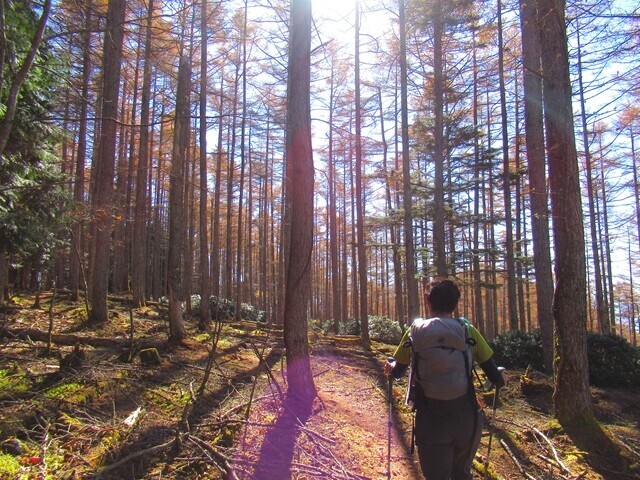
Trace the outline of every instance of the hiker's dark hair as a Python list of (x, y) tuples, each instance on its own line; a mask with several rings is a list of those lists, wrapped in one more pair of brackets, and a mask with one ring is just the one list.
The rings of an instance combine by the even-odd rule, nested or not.
[(427, 298), (431, 306), (431, 309), (438, 312), (453, 312), (457, 307), (461, 294), (458, 285), (453, 281), (449, 279), (437, 279), (425, 284), (425, 298)]

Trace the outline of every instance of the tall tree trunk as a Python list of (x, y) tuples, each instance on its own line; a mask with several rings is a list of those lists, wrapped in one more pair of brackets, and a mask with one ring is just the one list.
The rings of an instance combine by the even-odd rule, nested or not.
[(361, 131), (362, 117), (360, 86), (360, 1), (356, 0), (356, 6), (355, 13), (356, 17), (355, 36), (355, 157), (355, 167), (357, 242), (358, 274), (359, 292), (359, 314), (363, 343), (367, 348), (370, 344), (368, 321), (368, 285), (366, 247), (364, 229), (365, 231), (365, 192), (363, 188), (363, 160)]
[(554, 241), (556, 285), (553, 306), (555, 324), (557, 337), (554, 368), (555, 386), (553, 397), (554, 415), (563, 425), (594, 422), (589, 389), (586, 332), (586, 276), (584, 234), (577, 155), (574, 135), (568, 51), (565, 16), (565, 4), (563, 0), (539, 0), (540, 37), (545, 39), (542, 55), (542, 64), (544, 75), (544, 102)]
[(383, 163), (383, 171), (386, 175), (385, 182), (385, 192), (386, 208), (392, 218), (389, 227), (389, 239), (391, 244), (392, 252), (393, 271), (395, 302), (395, 315), (399, 322), (403, 330), (408, 324), (404, 307), (403, 294), (402, 269), (398, 247), (397, 230), (392, 213), (395, 210), (391, 191), (391, 186), (396, 184), (395, 179), (390, 173), (388, 165), (388, 146), (386, 138), (384, 119), (384, 112), (381, 88), (378, 86), (379, 112), (381, 135), (381, 139), (383, 147), (382, 157)]
[[(633, 120), (629, 123), (631, 150), (632, 163), (634, 183), (634, 190), (635, 212), (638, 235), (638, 242), (640, 242), (640, 184), (638, 171), (637, 158), (635, 146), (635, 137), (634, 126), (635, 122)], [(632, 317), (633, 345), (637, 346), (636, 315), (635, 317), (635, 313)]]
[(170, 341), (175, 344), (182, 341), (186, 334), (182, 310), (182, 303), (184, 299), (184, 283), (186, 233), (185, 202), (185, 170), (188, 153), (188, 148), (190, 108), (189, 101), (191, 65), (189, 57), (183, 56), (180, 59), (176, 97), (176, 111), (174, 129), (169, 199), (169, 246), (168, 269), (169, 322), (170, 330)]
[(286, 255), (286, 286), (284, 312), (284, 334), (287, 364), (288, 394), (299, 400), (307, 411), (316, 395), (316, 390), (311, 372), (307, 331), (307, 310), (310, 294), (311, 256), (313, 248), (313, 214), (314, 170), (311, 137), (310, 86), (311, 0), (291, 0), (291, 8), (287, 97), (286, 180), (287, 184), (285, 208), (289, 209), (290, 224), (287, 233), (289, 247)]
[(230, 145), (228, 158), (227, 181), (226, 229), (225, 244), (224, 294), (227, 299), (231, 299), (233, 293), (232, 289), (233, 269), (232, 229), (233, 209), (233, 195), (235, 172), (235, 149), (236, 137), (238, 96), (240, 79), (240, 67), (238, 63), (235, 66), (233, 99), (231, 110), (231, 124)]
[(241, 316), (241, 307), (243, 290), (241, 286), (244, 275), (243, 262), (243, 214), (244, 188), (246, 164), (246, 150), (247, 96), (247, 23), (248, 7), (247, 0), (245, 0), (242, 40), (242, 106), (241, 121), (240, 144), (240, 169), (237, 229), (236, 276), (236, 319), (239, 320)]
[[(80, 105), (80, 120), (77, 146), (74, 191), (74, 202), (79, 206), (85, 202), (85, 166), (86, 160), (88, 120), (87, 121), (88, 104), (87, 100), (89, 88), (91, 67), (91, 57), (90, 53), (92, 16), (91, 9), (91, 2), (89, 2), (85, 10), (85, 30), (82, 34), (82, 81)], [(84, 238), (84, 223), (81, 217), (72, 230), (71, 249), (69, 268), (69, 287), (75, 300), (79, 300), (80, 278), (85, 251)]]
[[(498, 286), (496, 262), (496, 253), (497, 249), (496, 245), (495, 224), (494, 212), (497, 210), (494, 207), (495, 202), (493, 189), (494, 181), (492, 156), (488, 156), (487, 160), (487, 174), (484, 185), (483, 204), (483, 212), (489, 212), (489, 217), (485, 225), (484, 232), (484, 243), (486, 252), (485, 257), (486, 271), (485, 280), (486, 284), (490, 286), (486, 296), (486, 328), (485, 332), (488, 338), (492, 338), (498, 333), (499, 329), (497, 314), (498, 306)], [(486, 117), (488, 121), (487, 129), (488, 133), (486, 143), (488, 151), (493, 143), (492, 138), (491, 109), (489, 95), (487, 95), (486, 109), (487, 111)]]
[(404, 229), (407, 305), (408, 325), (420, 314), (415, 261), (415, 247), (413, 229), (413, 203), (411, 183), (411, 167), (409, 138), (407, 68), (405, 0), (398, 0), (399, 11), (400, 45), (401, 124), (403, 179), (403, 203), (404, 215), (403, 219)]
[(635, 305), (635, 297), (633, 277), (633, 263), (631, 249), (631, 236), (629, 233), (628, 238), (628, 256), (629, 278), (629, 285), (630, 295), (629, 302), (630, 306), (629, 321), (629, 342), (633, 345), (637, 345), (637, 337), (635, 323), (636, 314)]
[[(481, 225), (480, 220), (481, 192), (481, 185), (484, 174), (483, 173), (479, 133), (474, 134), (474, 174), (475, 178), (474, 189), (473, 231), (472, 258), (472, 266), (474, 301), (473, 309), (474, 315), (473, 322), (477, 326), (486, 334), (485, 316), (483, 302), (483, 297), (480, 246), (480, 241), (479, 237)], [(479, 132), (480, 125), (479, 120), (480, 101), (478, 87), (478, 73), (479, 67), (477, 61), (477, 52), (479, 48), (477, 44), (476, 32), (474, 29), (473, 66), (473, 123), (475, 132)]]
[(208, 217), (207, 142), (207, 93), (208, 77), (207, 73), (208, 61), (207, 49), (208, 44), (207, 23), (208, 19), (207, 6), (207, 0), (201, 0), (200, 12), (201, 20), (200, 28), (201, 38), (200, 67), (200, 87), (199, 110), (200, 119), (199, 130), (199, 171), (200, 175), (199, 204), (199, 234), (200, 262), (199, 266), (200, 276), (200, 316), (199, 325), (201, 329), (205, 329), (209, 324), (211, 318), (209, 305), (210, 289), (209, 258)]
[(152, 21), (154, 9), (154, 0), (149, 0), (145, 31), (142, 87), (141, 98), (141, 118), (139, 155), (136, 176), (136, 189), (132, 249), (132, 291), (134, 307), (139, 307), (144, 305), (146, 301), (147, 237), (146, 233), (147, 217), (147, 194), (150, 159), (150, 117), (151, 75), (151, 55)]
[(545, 370), (550, 373), (553, 368), (553, 315), (552, 302), (548, 301), (553, 297), (553, 277), (550, 250), (549, 223), (549, 203), (547, 191), (546, 167), (544, 145), (543, 96), (542, 83), (540, 38), (537, 26), (538, 22), (537, 2), (520, 0), (523, 64), (523, 77), (525, 120), (525, 128), (531, 210), (531, 217), (536, 287), (536, 299), (538, 322), (540, 328)]
[(582, 69), (582, 51), (580, 39), (580, 27), (577, 28), (578, 77), (581, 112), (582, 137), (585, 159), (587, 182), (587, 188), (592, 256), (593, 256), (596, 310), (598, 326), (601, 333), (609, 333), (610, 329), (609, 319), (607, 313), (606, 303), (604, 299), (602, 267), (600, 259), (599, 244), (597, 229), (594, 184), (592, 161), (588, 132), (586, 106), (584, 95), (584, 91)]
[(218, 120), (218, 133), (216, 163), (214, 191), (213, 225), (212, 232), (212, 255), (211, 266), (213, 282), (212, 289), (215, 296), (220, 296), (220, 206), (222, 178), (223, 146), (224, 91), (224, 72), (221, 72)]
[(497, 0), (498, 22), (498, 61), (500, 93), (501, 115), (502, 151), (503, 163), (503, 185), (506, 241), (505, 242), (505, 255), (509, 328), (512, 330), (518, 330), (518, 317), (513, 238), (513, 228), (511, 198), (511, 187), (509, 153), (508, 124), (507, 118), (506, 95), (506, 90), (504, 76), (504, 57), (502, 33), (502, 1)]
[(110, 0), (108, 5), (103, 56), (102, 118), (98, 151), (95, 167), (95, 183), (92, 200), (92, 207), (95, 218), (94, 259), (92, 275), (92, 287), (90, 320), (94, 322), (106, 322), (108, 318), (107, 300), (112, 224), (114, 215), (112, 201), (112, 196), (115, 168), (117, 121), (118, 100), (120, 88), (120, 76), (126, 2), (122, 0)]
[[(151, 257), (153, 260), (152, 275), (149, 277), (153, 280), (152, 289), (152, 298), (159, 298), (166, 294), (166, 274), (167, 246), (164, 240), (165, 231), (163, 224), (164, 211), (163, 206), (165, 203), (164, 198), (165, 190), (162, 188), (156, 188), (155, 193), (154, 203), (151, 208), (153, 211), (153, 240)], [(165, 181), (164, 143), (164, 129), (160, 129), (158, 141), (158, 151), (157, 155), (158, 161), (156, 170), (156, 185), (164, 185)], [(165, 112), (165, 107), (163, 102), (161, 109), (160, 118), (164, 118)], [(150, 169), (152, 173), (154, 169)]]
[(332, 314), (333, 318), (332, 329), (336, 335), (339, 331), (339, 325), (342, 315), (341, 311), (340, 282), (338, 235), (338, 222), (337, 217), (336, 194), (335, 161), (333, 147), (333, 136), (334, 132), (333, 115), (336, 100), (335, 89), (334, 65), (332, 61), (331, 69), (329, 102), (331, 107), (329, 111), (329, 128), (327, 169), (328, 171), (328, 196), (329, 222), (329, 247), (331, 276), (330, 274), (332, 293)]
[(615, 308), (614, 287), (612, 270), (611, 247), (609, 221), (609, 207), (607, 197), (607, 188), (605, 176), (604, 153), (604, 149), (602, 143), (603, 132), (598, 132), (598, 138), (600, 149), (600, 177), (602, 200), (602, 215), (604, 231), (604, 236), (602, 240), (603, 250), (603, 265), (606, 270), (606, 276), (608, 280), (609, 311), (608, 314), (608, 321), (604, 328), (608, 328), (601, 333), (615, 333), (616, 329), (615, 322)]
[(434, 209), (433, 236), (436, 272), (439, 277), (448, 277), (446, 250), (445, 211), (444, 198), (444, 172), (445, 150), (444, 127), (444, 86), (443, 41), (444, 30), (442, 5), (439, 1), (433, 5), (433, 16), (434, 74), (433, 78), (434, 86), (434, 97), (433, 101), (434, 117), (434, 148), (433, 152), (434, 172)]
[[(527, 244), (526, 232), (526, 228), (523, 228), (524, 222), (523, 218), (525, 214), (522, 195), (522, 157), (521, 152), (522, 142), (520, 120), (520, 113), (521, 103), (517, 101), (515, 107), (515, 116), (514, 120), (515, 128), (515, 163), (516, 181), (514, 186), (515, 208), (515, 223), (516, 229), (515, 236), (518, 241), (514, 246), (516, 283), (519, 326), (518, 327), (520, 331), (527, 331), (527, 321), (525, 301), (527, 300), (524, 290), (525, 284), (525, 275), (523, 265), (523, 246)], [(516, 75), (515, 82), (515, 98), (519, 99), (519, 87), (518, 78)]]

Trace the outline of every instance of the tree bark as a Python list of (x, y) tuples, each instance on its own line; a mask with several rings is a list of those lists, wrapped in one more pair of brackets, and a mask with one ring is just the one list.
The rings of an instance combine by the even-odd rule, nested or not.
[(597, 321), (600, 333), (610, 333), (610, 327), (603, 290), (603, 280), (602, 267), (600, 259), (599, 244), (597, 228), (594, 183), (591, 152), (588, 134), (587, 117), (584, 94), (582, 67), (582, 51), (580, 39), (580, 29), (578, 26), (577, 31), (578, 75), (578, 80), (580, 100), (580, 114), (582, 129), (582, 136), (585, 159), (585, 168), (587, 180), (587, 190), (589, 214), (590, 236), (594, 271), (595, 297)]
[(553, 303), (554, 318), (557, 336), (554, 368), (555, 378), (555, 388), (553, 396), (554, 414), (562, 425), (594, 422), (589, 388), (588, 375), (586, 331), (586, 278), (584, 232), (577, 156), (574, 133), (568, 51), (565, 17), (565, 4), (563, 0), (539, 0), (539, 17), (540, 37), (545, 39), (541, 58), (544, 75), (544, 102), (554, 240), (556, 285)]
[(415, 248), (413, 228), (413, 201), (411, 183), (411, 168), (409, 138), (407, 68), (406, 31), (405, 0), (398, 0), (399, 10), (400, 45), (400, 70), (401, 126), (402, 148), (403, 182), (403, 204), (404, 214), (403, 221), (404, 227), (405, 257), (408, 325), (419, 316), (419, 303), (415, 261)]
[(144, 305), (146, 301), (146, 283), (147, 251), (146, 247), (147, 239), (146, 233), (147, 215), (147, 181), (149, 174), (150, 155), (149, 151), (150, 141), (150, 126), (151, 62), (152, 22), (154, 8), (154, 0), (149, 0), (145, 30), (143, 68), (141, 100), (141, 120), (139, 144), (139, 155), (136, 176), (136, 185), (132, 249), (132, 291), (134, 307), (139, 307)]
[[(87, 142), (88, 118), (87, 120), (88, 104), (87, 99), (89, 90), (91, 63), (90, 49), (91, 45), (91, 27), (92, 21), (91, 4), (90, 1), (84, 11), (85, 19), (85, 31), (82, 35), (82, 82), (80, 104), (80, 121), (78, 133), (74, 189), (74, 200), (78, 207), (83, 204), (85, 193), (85, 169)], [(75, 300), (79, 300), (80, 278), (85, 249), (84, 236), (84, 223), (81, 217), (72, 228), (71, 248), (69, 264), (69, 287)]]
[(311, 137), (310, 86), (311, 0), (291, 0), (291, 7), (287, 99), (286, 180), (287, 184), (285, 208), (289, 209), (290, 224), (285, 235), (289, 237), (286, 266), (286, 287), (284, 311), (284, 337), (286, 349), (288, 393), (310, 407), (317, 393), (311, 373), (307, 332), (307, 309), (310, 293), (311, 256), (313, 248), (314, 180), (314, 170)]
[(550, 373), (553, 368), (553, 313), (552, 304), (549, 300), (553, 297), (553, 277), (550, 250), (549, 225), (549, 201), (547, 193), (547, 185), (544, 142), (543, 100), (540, 41), (539, 33), (537, 28), (538, 16), (537, 3), (526, 0), (520, 0), (521, 24), (522, 35), (525, 129), (531, 209), (531, 218), (536, 286), (536, 299), (538, 322), (540, 328), (545, 370)]
[[(483, 304), (482, 274), (481, 270), (480, 253), (480, 210), (481, 202), (484, 197), (484, 194), (481, 199), (481, 185), (484, 174), (481, 164), (481, 155), (479, 134), (474, 135), (474, 173), (475, 177), (474, 188), (473, 233), (472, 256), (472, 266), (474, 301), (473, 308), (474, 316), (473, 321), (483, 332), (487, 333), (485, 326), (485, 314)], [(478, 68), (477, 54), (479, 48), (477, 44), (476, 34), (474, 31), (473, 64), (474, 71), (473, 76), (473, 123), (475, 132), (479, 130), (479, 116), (480, 102), (478, 84)]]
[(356, 18), (355, 27), (355, 158), (356, 213), (358, 282), (359, 286), (359, 314), (362, 339), (367, 348), (370, 344), (368, 321), (368, 285), (366, 243), (364, 232), (365, 228), (365, 208), (363, 168), (362, 138), (361, 133), (362, 117), (360, 85), (360, 1), (356, 0), (355, 14)]
[(506, 240), (505, 241), (505, 255), (507, 290), (508, 309), (509, 329), (518, 330), (518, 317), (514, 252), (513, 231), (511, 189), (511, 176), (509, 156), (508, 122), (506, 100), (506, 90), (504, 76), (504, 54), (502, 32), (502, 0), (497, 0), (498, 64), (501, 113), (502, 155), (503, 165), (503, 186)]
[(187, 157), (190, 109), (189, 100), (190, 86), (191, 64), (188, 57), (182, 56), (180, 60), (176, 98), (176, 108), (172, 156), (169, 202), (169, 237), (168, 282), (170, 339), (171, 343), (178, 343), (183, 340), (186, 334), (182, 310), (182, 303), (184, 299), (184, 248), (186, 243), (185, 194), (185, 165)]
[(440, 2), (435, 2), (433, 6), (433, 16), (434, 72), (433, 76), (434, 90), (433, 108), (434, 112), (434, 148), (433, 152), (434, 172), (434, 202), (435, 216), (433, 224), (433, 236), (436, 274), (440, 277), (447, 277), (448, 273), (446, 253), (446, 248), (444, 190), (444, 170), (445, 150), (444, 127), (444, 77), (443, 54), (443, 19), (442, 6)]
[(116, 150), (117, 116), (119, 94), (122, 50), (126, 4), (125, 0), (110, 0), (108, 6), (103, 56), (102, 120), (100, 128), (99, 146), (95, 166), (95, 182), (92, 201), (92, 207), (95, 218), (94, 258), (92, 274), (90, 321), (95, 322), (106, 322), (108, 318), (107, 313), (107, 299), (112, 227), (114, 211), (112, 203)]
[(216, 162), (214, 190), (213, 224), (212, 231), (212, 257), (211, 261), (212, 281), (212, 290), (214, 295), (220, 296), (220, 220), (220, 204), (222, 179), (223, 145), (223, 129), (224, 125), (223, 121), (224, 111), (224, 71), (221, 72), (218, 120), (218, 132)]
[(331, 69), (329, 105), (330, 103), (329, 122), (328, 157), (327, 161), (328, 179), (328, 198), (329, 220), (329, 248), (331, 272), (330, 278), (331, 282), (332, 293), (331, 297), (333, 321), (332, 327), (335, 334), (339, 333), (339, 324), (342, 319), (342, 314), (340, 292), (340, 286), (338, 236), (338, 226), (336, 197), (335, 161), (334, 157), (333, 144), (334, 125), (333, 124), (335, 101), (336, 103), (335, 88), (335, 78), (334, 63), (332, 62)]
[(207, 145), (207, 91), (208, 79), (207, 70), (208, 62), (207, 47), (208, 43), (207, 26), (208, 15), (207, 10), (207, 0), (202, 0), (200, 8), (201, 23), (200, 25), (201, 41), (200, 64), (200, 87), (199, 110), (200, 117), (199, 132), (199, 171), (200, 175), (199, 204), (199, 234), (200, 262), (199, 266), (200, 274), (200, 318), (199, 325), (201, 329), (205, 329), (210, 323), (211, 318), (209, 304), (210, 290), (209, 259), (208, 216)]

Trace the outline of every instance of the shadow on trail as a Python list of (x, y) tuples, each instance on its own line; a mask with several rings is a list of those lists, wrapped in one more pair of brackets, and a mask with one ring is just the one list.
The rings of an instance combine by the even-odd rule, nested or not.
[(593, 425), (574, 427), (564, 427), (565, 431), (574, 443), (578, 450), (586, 454), (585, 458), (586, 462), (606, 480), (615, 480), (638, 479), (638, 467), (631, 468), (635, 460), (630, 457), (625, 458), (621, 445), (617, 444), (602, 428), (598, 423)]
[(291, 467), (297, 438), (300, 431), (300, 427), (304, 426), (311, 415), (313, 398), (303, 398), (287, 395), (280, 414), (274, 425), (267, 431), (260, 452), (260, 456), (251, 479), (258, 480), (287, 480), (291, 478)]

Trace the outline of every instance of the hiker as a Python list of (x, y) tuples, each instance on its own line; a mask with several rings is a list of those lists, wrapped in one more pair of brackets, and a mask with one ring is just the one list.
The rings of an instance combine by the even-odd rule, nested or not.
[(456, 283), (446, 278), (428, 283), (425, 288), (425, 299), (430, 315), (427, 319), (417, 318), (405, 333), (393, 356), (394, 362), (387, 364), (386, 373), (395, 378), (400, 378), (411, 364), (407, 402), (416, 410), (415, 425), (415, 441), (422, 471), (427, 480), (470, 480), (472, 462), (480, 442), (482, 430), (482, 424), (471, 375), (473, 361), (479, 364), (489, 380), (498, 388), (504, 386), (504, 380), (493, 359), (493, 351), (479, 332), (467, 320), (453, 317), (460, 297), (460, 291)]

